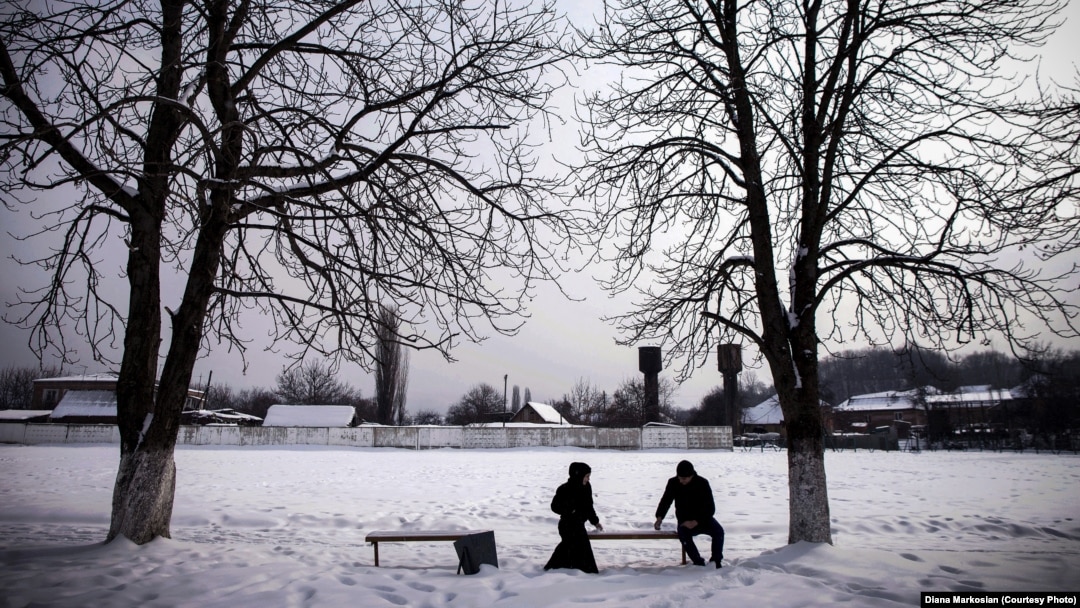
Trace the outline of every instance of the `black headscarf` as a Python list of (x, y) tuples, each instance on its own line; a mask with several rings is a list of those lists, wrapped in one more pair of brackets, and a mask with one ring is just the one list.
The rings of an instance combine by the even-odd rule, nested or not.
[(569, 478), (580, 482), (586, 475), (591, 473), (591, 468), (588, 464), (581, 462), (572, 462), (569, 467)]

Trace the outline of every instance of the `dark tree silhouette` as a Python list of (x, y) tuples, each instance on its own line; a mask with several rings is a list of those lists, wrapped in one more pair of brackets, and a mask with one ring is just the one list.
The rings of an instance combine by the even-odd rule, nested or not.
[[(597, 426), (612, 427), (641, 427), (647, 422), (646, 409), (646, 392), (644, 380), (640, 377), (625, 380), (616, 388), (597, 422)], [(658, 400), (660, 421), (669, 422), (674, 419), (674, 408), (672, 400), (677, 388), (673, 381), (665, 376), (658, 379)]]
[(433, 410), (420, 410), (410, 417), (412, 424), (419, 425), (440, 425), (444, 424), (444, 419), (443, 415)]
[(483, 383), (473, 387), (455, 404), (449, 408), (445, 420), (449, 425), (463, 425), (487, 422), (495, 422), (494, 415), (503, 413), (505, 407), (502, 392), (490, 385)]
[(579, 424), (590, 425), (598, 425), (603, 421), (604, 415), (609, 406), (609, 397), (606, 391), (592, 385), (590, 381), (585, 378), (579, 378), (569, 393), (565, 394), (561, 400), (567, 407), (566, 411), (560, 410), (567, 418)]
[(924, 2), (740, 0), (625, 0), (606, 7), (601, 28), (590, 39), (592, 59), (622, 66), (627, 76), (609, 92), (588, 97), (581, 195), (598, 201), (592, 230), (600, 253), (616, 264), (607, 288), (623, 292), (644, 278), (639, 306), (619, 318), (625, 344), (660, 343), (685, 378), (722, 344), (741, 342), (764, 358), (776, 387), (788, 431), (789, 541), (832, 542), (824, 464), (818, 364), (820, 347), (858, 338), (889, 343), (928, 343), (939, 348), (997, 333), (1020, 345), (1045, 329), (1076, 337), (1073, 256), (1079, 240), (1075, 213), (1080, 121), (1075, 92), (1025, 88), (1005, 71), (1019, 46), (1041, 42), (1053, 29), (1058, 0), (931, 0)]
[[(698, 407), (690, 411), (686, 423), (691, 426), (708, 426), (725, 425), (729, 422), (725, 411), (727, 403), (723, 387), (717, 386), (702, 398)], [(773, 388), (762, 383), (752, 374), (741, 374), (739, 380), (739, 389), (737, 403), (739, 411), (737, 419), (740, 423), (742, 419), (742, 410), (758, 405), (772, 396), (775, 392)], [(740, 432), (740, 427), (736, 426), (732, 431), (736, 433)]]
[(295, 405), (347, 405), (359, 398), (359, 392), (353, 387), (337, 379), (337, 369), (328, 362), (315, 360), (285, 369), (277, 375), (275, 392), (281, 403)]
[(377, 423), (401, 425), (405, 418), (409, 363), (409, 354), (404, 345), (397, 340), (401, 332), (401, 317), (395, 308), (384, 305), (380, 309), (378, 320), (379, 324), (376, 328), (377, 348), (375, 371), (375, 398), (377, 409)]
[(42, 368), (10, 365), (0, 370), (0, 409), (31, 409), (32, 404), (35, 379), (60, 376), (59, 370), (52, 368)]

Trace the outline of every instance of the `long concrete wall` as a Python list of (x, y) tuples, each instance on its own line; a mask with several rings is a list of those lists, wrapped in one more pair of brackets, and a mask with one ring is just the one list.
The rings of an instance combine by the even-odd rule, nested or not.
[[(612, 428), (498, 427), (354, 427), (350, 428), (294, 427), (182, 426), (178, 436), (178, 443), (186, 445), (229, 445), (244, 446), (317, 445), (363, 447), (387, 447), (412, 449), (461, 448), (491, 449), (525, 447), (565, 446), (588, 448), (633, 450), (650, 449), (699, 449), (732, 450), (731, 427), (678, 427)], [(0, 443), (41, 444), (120, 443), (116, 425), (40, 424), (8, 423), (0, 425)]]

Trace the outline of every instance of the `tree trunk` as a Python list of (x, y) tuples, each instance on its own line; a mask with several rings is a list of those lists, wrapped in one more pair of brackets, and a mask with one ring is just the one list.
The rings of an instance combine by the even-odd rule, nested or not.
[(822, 443), (820, 435), (815, 439), (811, 438), (788, 439), (788, 457), (789, 497), (789, 543), (804, 541), (824, 543), (831, 543), (831, 526)]
[(803, 355), (791, 361), (793, 368), (797, 370), (794, 384), (787, 387), (788, 399), (780, 398), (786, 424), (789, 479), (789, 544), (801, 541), (831, 543), (831, 525), (824, 458), (824, 423), (820, 399), (817, 357), (813, 348), (805, 345), (813, 344), (814, 329), (811, 320), (794, 329), (792, 351)]
[[(180, 419), (201, 340), (203, 324), (220, 259), (219, 253), (225, 232), (225, 223), (218, 218), (209, 217), (195, 247), (192, 268), (179, 310), (172, 317), (172, 337), (159, 384), (145, 369), (142, 377), (122, 378), (130, 384), (150, 388), (151, 399), (132, 404), (140, 414), (137, 419), (121, 419), (121, 428), (127, 428), (133, 439), (122, 442), (120, 466), (114, 490), (111, 524), (107, 542), (121, 535), (138, 544), (146, 543), (156, 537), (170, 537), (170, 524), (175, 486), (175, 464), (173, 455), (180, 424)], [(129, 331), (128, 336), (141, 332)]]
[[(127, 268), (130, 288), (128, 327), (124, 339), (124, 351), (116, 389), (117, 421), (121, 442), (121, 462), (114, 490), (111, 524), (106, 543), (122, 535), (137, 543), (146, 542), (156, 536), (169, 536), (168, 520), (171, 513), (173, 477), (171, 473), (165, 477), (162, 465), (146, 465), (162, 458), (167, 458), (171, 472), (171, 454), (161, 454), (156, 458), (146, 451), (145, 435), (155, 415), (155, 385), (160, 339), (160, 283), (159, 266), (160, 236), (159, 221), (144, 212), (134, 213), (131, 225), (131, 244)], [(166, 500), (167, 508), (162, 522), (161, 501)], [(145, 494), (141, 488), (143, 483), (148, 483)]]
[[(106, 543), (121, 535), (138, 544), (146, 543), (158, 536), (168, 537), (175, 483), (175, 467), (172, 456), (175, 439), (162, 441), (162, 434), (152, 432), (171, 414), (159, 406), (160, 393), (156, 388), (161, 330), (160, 268), (162, 243), (162, 227), (169, 194), (168, 176), (172, 170), (171, 148), (180, 121), (176, 109), (166, 104), (155, 106), (148, 129), (145, 161), (138, 200), (128, 208), (130, 232), (127, 272), (130, 290), (122, 360), (116, 389), (117, 420), (121, 441), (121, 460), (114, 490), (110, 529)], [(176, 99), (182, 75), (180, 56), (182, 49), (180, 33), (183, 2), (162, 3), (162, 69), (158, 79), (158, 92), (163, 98)]]
[(175, 490), (175, 465), (172, 449), (148, 448), (141, 446), (132, 453), (122, 454), (118, 474), (114, 488), (111, 524), (106, 543), (122, 535), (136, 544), (144, 544), (159, 536), (168, 538)]

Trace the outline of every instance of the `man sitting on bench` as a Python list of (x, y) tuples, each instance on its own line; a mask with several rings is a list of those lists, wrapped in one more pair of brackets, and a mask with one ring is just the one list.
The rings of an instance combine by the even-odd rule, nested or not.
[(712, 556), (709, 561), (715, 562), (715, 568), (721, 568), (721, 564), (725, 534), (723, 527), (715, 519), (715, 505), (710, 484), (706, 479), (697, 475), (693, 466), (689, 461), (683, 460), (677, 466), (676, 476), (669, 479), (656, 511), (655, 529), (660, 530), (662, 521), (674, 501), (678, 536), (686, 554), (695, 565), (705, 566), (706, 562), (701, 556), (693, 540), (694, 535), (708, 534), (712, 540)]

